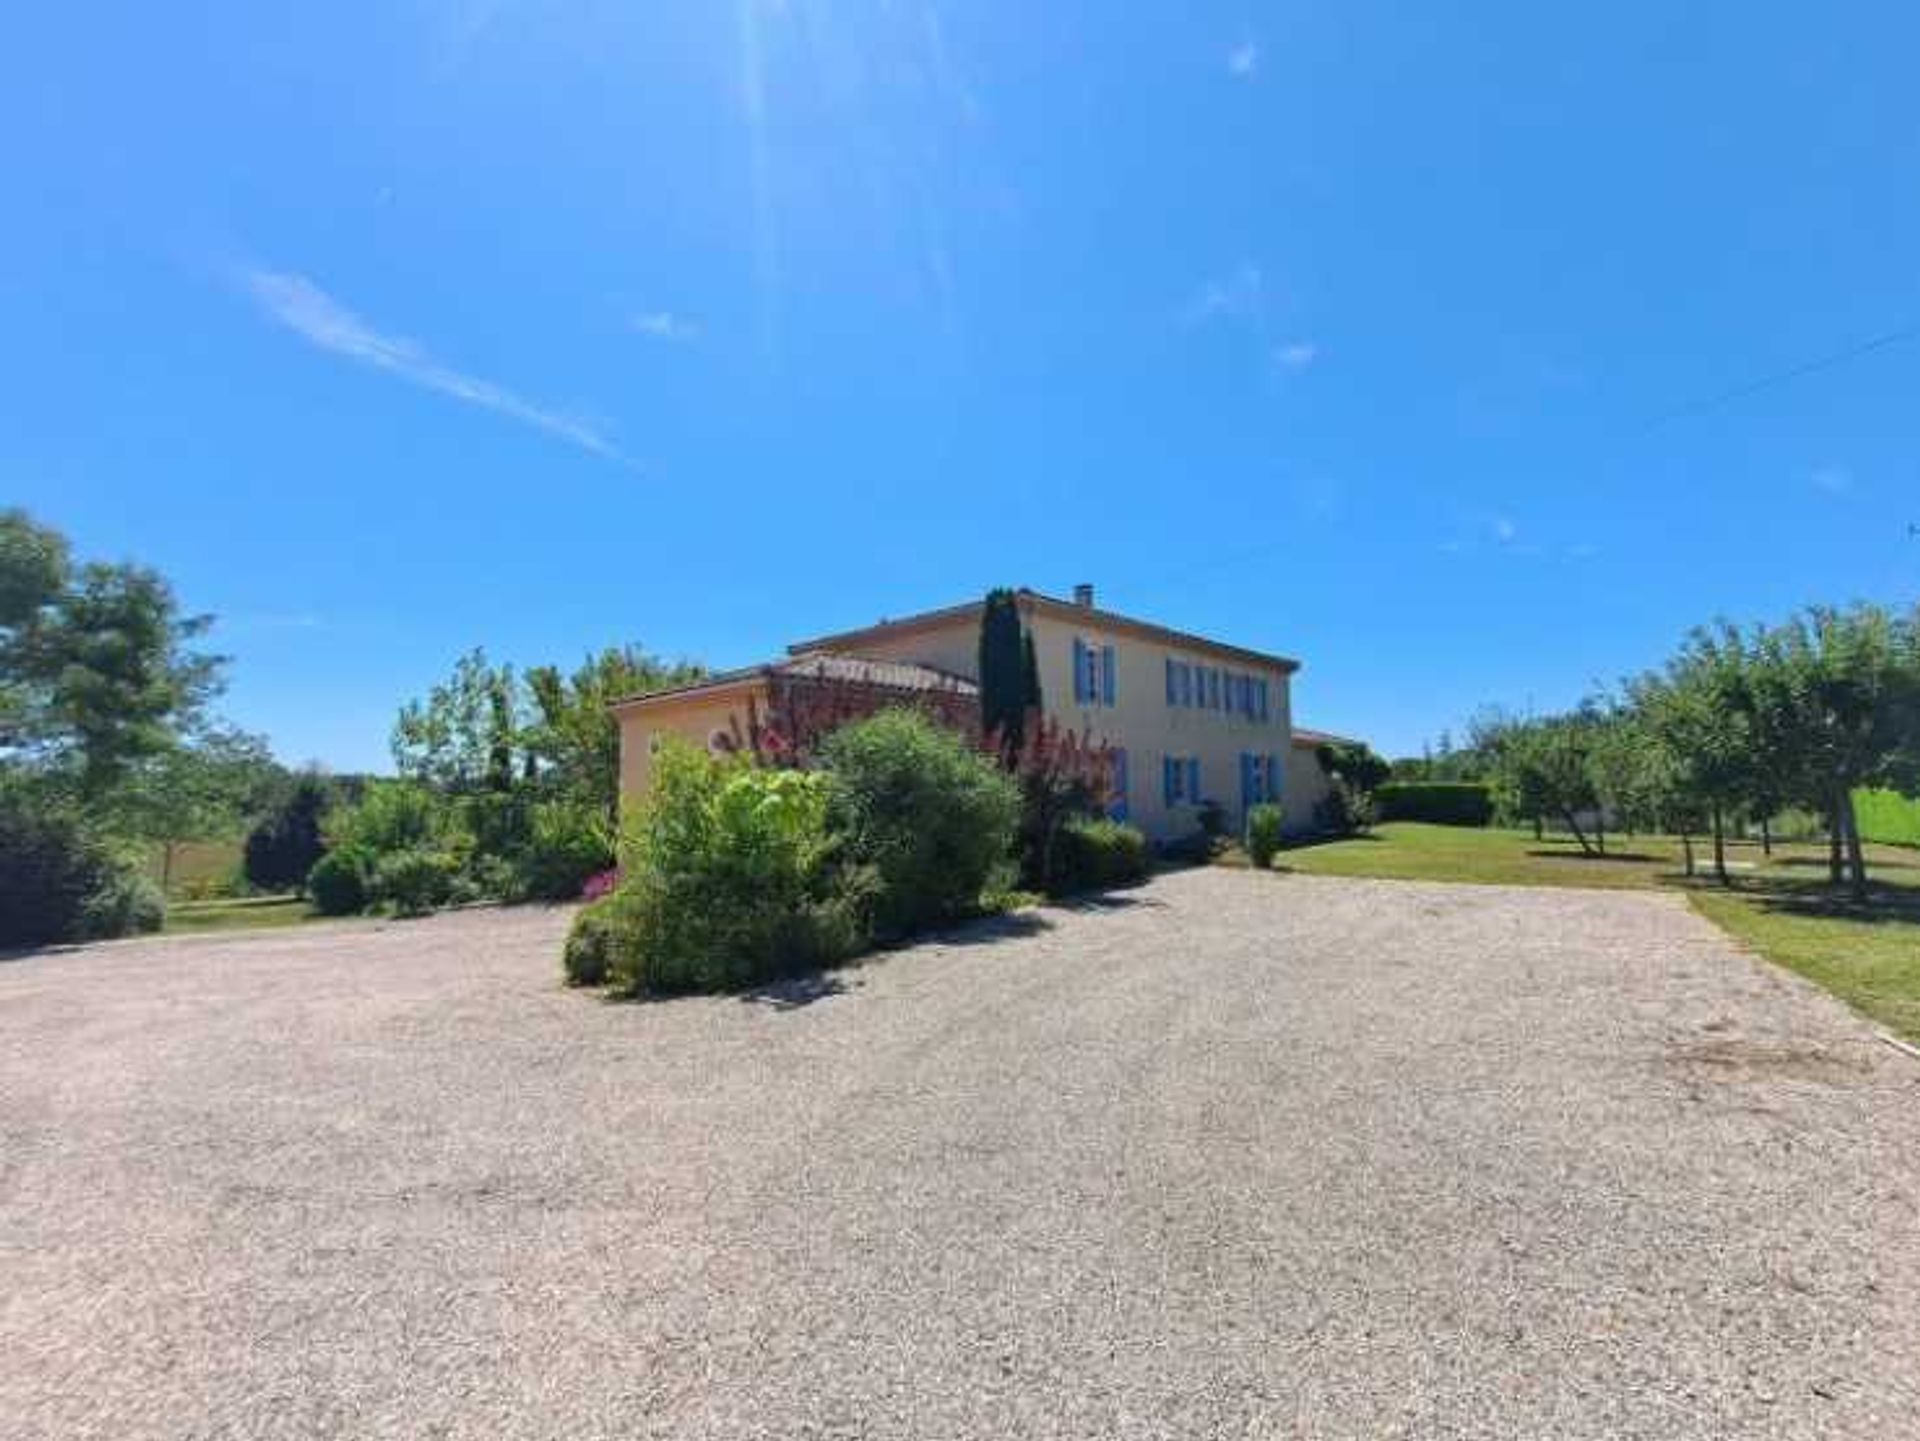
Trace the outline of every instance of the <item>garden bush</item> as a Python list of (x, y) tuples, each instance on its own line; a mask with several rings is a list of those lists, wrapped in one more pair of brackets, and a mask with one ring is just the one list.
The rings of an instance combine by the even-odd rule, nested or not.
[(665, 993), (735, 989), (797, 970), (844, 960), (864, 948), (875, 885), (872, 868), (837, 864), (827, 826), (829, 778), (821, 773), (756, 769), (742, 757), (714, 758), (681, 743), (669, 742), (655, 758), (653, 798), (636, 823), (617, 892), (593, 907), (609, 934), (580, 942), (574, 966), (590, 973), (594, 954), (603, 954), (607, 981), (631, 992)]
[(957, 735), (915, 712), (893, 709), (844, 727), (827, 738), (820, 755), (830, 774), (827, 822), (844, 864), (871, 867), (877, 887), (873, 918), (875, 933), (889, 940), (978, 910), (983, 890), (1011, 858), (1022, 804), (1018, 787), (1006, 773)]
[(610, 894), (583, 907), (574, 918), (563, 951), (563, 968), (567, 984), (574, 986), (602, 986), (618, 972), (631, 969), (629, 965), (615, 963), (622, 946), (630, 950), (641, 942), (643, 920), (634, 897)]
[(157, 883), (130, 865), (120, 864), (111, 867), (102, 882), (86, 898), (80, 918), (78, 939), (104, 939), (159, 931), (164, 924), (166, 908), (165, 899)]
[(588, 878), (607, 869), (613, 862), (613, 847), (599, 816), (587, 807), (562, 801), (539, 802), (530, 809), (527, 839), (518, 859), (518, 880), (521, 893), (534, 899), (556, 901), (579, 897)]
[(1492, 823), (1495, 808), (1491, 788), (1483, 784), (1464, 782), (1390, 782), (1379, 786), (1374, 793), (1380, 818), (1385, 821), (1415, 821), (1457, 826), (1484, 827)]
[(306, 878), (306, 889), (316, 910), (324, 915), (335, 916), (357, 914), (365, 910), (368, 904), (368, 858), (360, 849), (349, 846), (330, 850), (316, 863)]
[(1149, 870), (1149, 853), (1144, 833), (1131, 825), (1108, 819), (1074, 818), (1062, 827), (1054, 852), (1055, 867), (1049, 886), (1050, 893), (1060, 895), (1087, 890), (1099, 890), (1137, 883), (1145, 878)]
[(1283, 839), (1284, 812), (1280, 804), (1260, 803), (1250, 807), (1246, 815), (1244, 841), (1246, 850), (1254, 866), (1264, 869), (1270, 867)]
[(371, 899), (399, 916), (419, 916), (447, 903), (452, 897), (460, 867), (457, 859), (449, 854), (421, 849), (404, 849), (380, 856), (373, 866), (369, 890)]
[(164, 911), (156, 889), (143, 879), (135, 862), (119, 853), (75, 808), (11, 785), (0, 785), (0, 946), (26, 946), (106, 938), (159, 927)]

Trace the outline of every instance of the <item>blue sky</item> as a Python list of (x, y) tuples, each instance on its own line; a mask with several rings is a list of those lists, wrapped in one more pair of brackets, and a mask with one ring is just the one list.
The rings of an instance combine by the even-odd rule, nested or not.
[(94, 554), (137, 556), (170, 574), (234, 659), (227, 711), (291, 759), (383, 767), (392, 713), (473, 645), (527, 663), (629, 640), (724, 666), (771, 655), (787, 641), (1021, 582), (1060, 592), (1089, 579), (1109, 606), (1302, 658), (1297, 719), (1406, 752), (1488, 701), (1547, 708), (1656, 659), (1696, 619), (1771, 616), (1816, 599), (1911, 599), (1920, 571), (1916, 338), (1705, 409), (1713, 397), (1920, 322), (1918, 12), (1887, 5), (1268, 5), (779, 0), (638, 5), (346, 0), (327, 5), (38, 5), (12, 17), (1, 61), (0, 503), (24, 504)]

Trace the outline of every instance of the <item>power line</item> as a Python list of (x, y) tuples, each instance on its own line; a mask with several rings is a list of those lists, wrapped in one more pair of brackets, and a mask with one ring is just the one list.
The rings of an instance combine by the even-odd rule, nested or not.
[(1645, 423), (1637, 433), (1643, 434), (1678, 419), (1700, 415), (1756, 393), (1838, 365), (1886, 347), (1920, 336), (1920, 323), (1912, 323), (1835, 352), (1747, 382), (1701, 400), (1685, 404), (1657, 415)]

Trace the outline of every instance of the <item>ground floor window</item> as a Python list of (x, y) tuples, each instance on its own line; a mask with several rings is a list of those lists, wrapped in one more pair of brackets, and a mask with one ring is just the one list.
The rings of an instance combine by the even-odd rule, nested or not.
[(1163, 796), (1166, 805), (1195, 804), (1201, 800), (1201, 778), (1199, 757), (1183, 757), (1170, 755), (1163, 758)]

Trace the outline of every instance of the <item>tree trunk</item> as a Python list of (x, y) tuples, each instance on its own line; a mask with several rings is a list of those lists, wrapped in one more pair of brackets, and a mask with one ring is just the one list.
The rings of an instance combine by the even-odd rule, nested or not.
[(175, 842), (168, 838), (163, 844), (163, 859), (161, 889), (163, 897), (171, 897), (171, 876), (174, 860)]
[(1603, 809), (1596, 813), (1596, 838), (1599, 852), (1603, 857), (1606, 853), (1605, 814)]
[(1536, 814), (1533, 818), (1534, 837), (1537, 843), (1544, 841), (1544, 821), (1542, 815)]
[(1851, 892), (1855, 901), (1866, 902), (1869, 894), (1862, 843), (1850, 800), (1843, 810), (1846, 828), (1846, 849), (1851, 875)]
[(1841, 886), (1845, 878), (1845, 871), (1843, 855), (1846, 827), (1843, 820), (1844, 808), (1838, 804), (1831, 804), (1829, 814), (1829, 884), (1835, 887)]
[(1695, 856), (1690, 831), (1683, 829), (1681, 833), (1686, 876), (1690, 879), (1694, 877), (1696, 873)]
[(1563, 811), (1563, 816), (1573, 835), (1579, 843), (1584, 854), (1589, 855), (1594, 854), (1593, 849), (1572, 811), (1568, 809)]
[(1712, 810), (1712, 824), (1715, 870), (1718, 881), (1723, 887), (1730, 884), (1726, 865), (1724, 829), (1722, 812), (1716, 805)]
[(1763, 847), (1763, 855), (1770, 859), (1773, 853), (1770, 823), (1770, 817), (1763, 816), (1760, 821), (1761, 835)]

